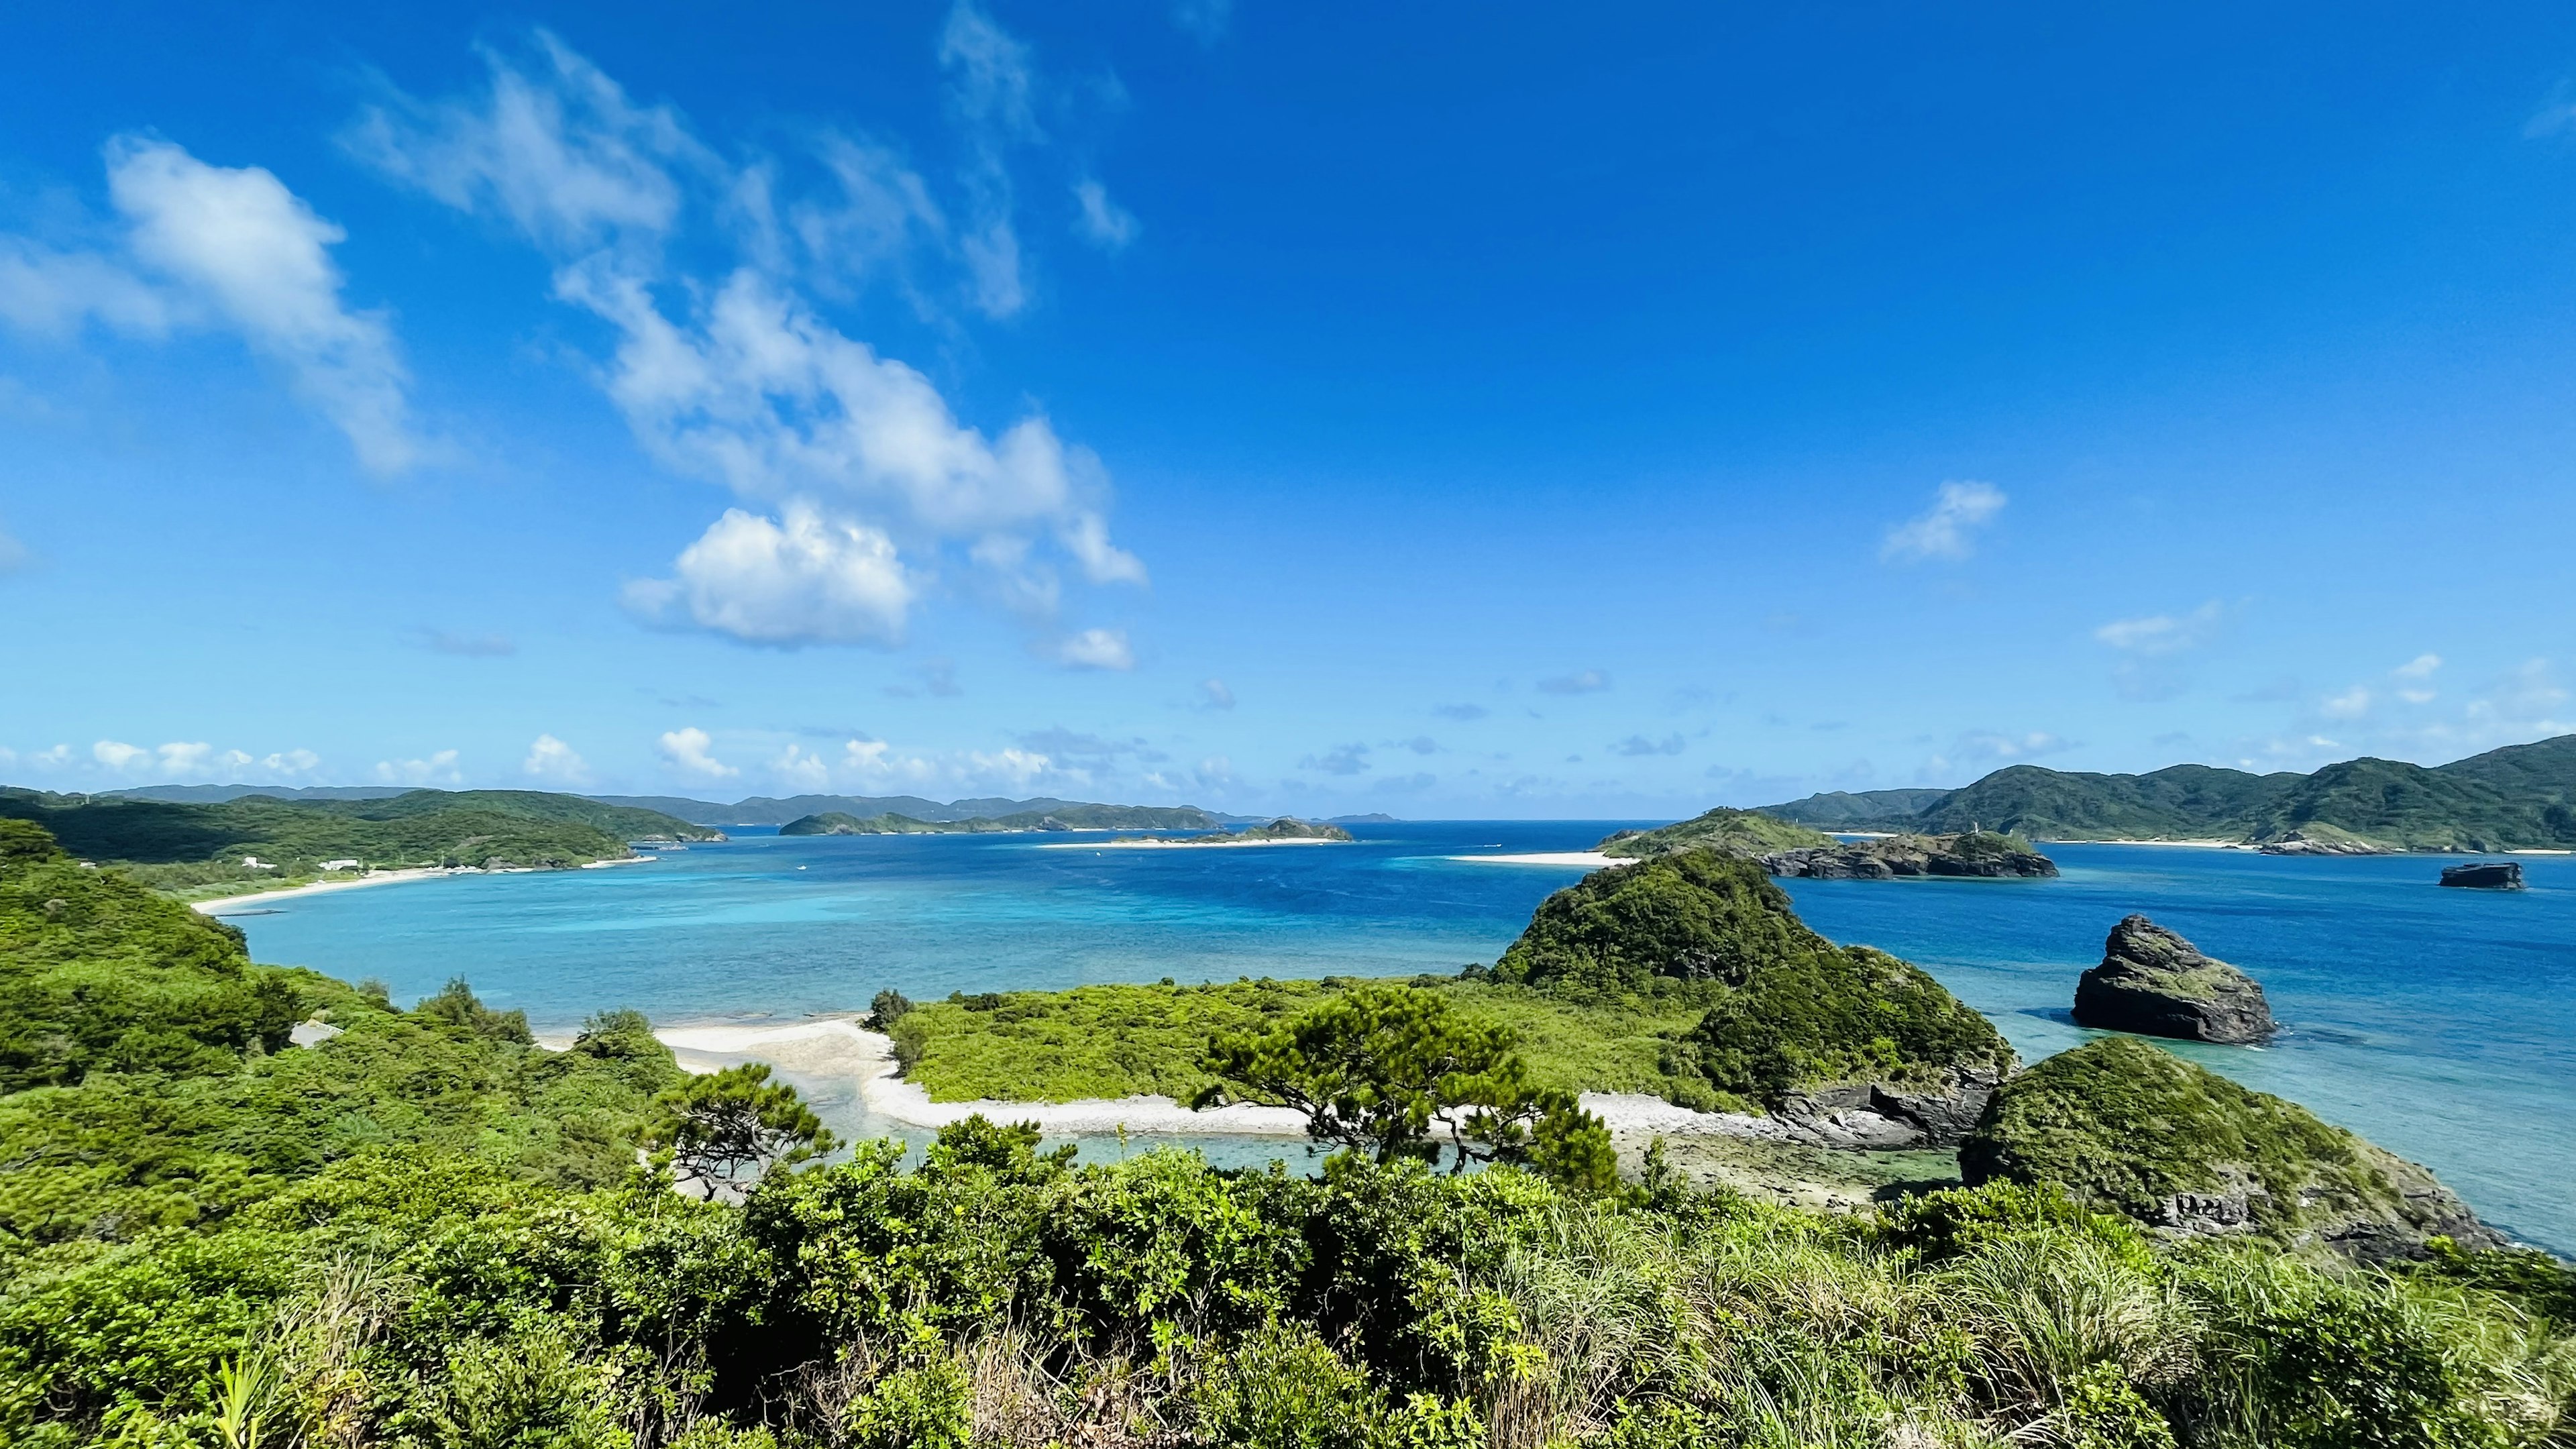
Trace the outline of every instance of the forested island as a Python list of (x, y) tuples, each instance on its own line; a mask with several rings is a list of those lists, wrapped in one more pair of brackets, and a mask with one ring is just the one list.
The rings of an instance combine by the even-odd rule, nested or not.
[(837, 810), (798, 817), (779, 828), (782, 836), (1012, 833), (1131, 829), (1212, 830), (1222, 826), (1216, 818), (1194, 807), (1156, 807), (1083, 804), (1064, 804), (1057, 808), (995, 816), (976, 816), (947, 820), (925, 820), (895, 813), (861, 817)]
[(559, 869), (634, 856), (630, 844), (722, 840), (723, 833), (650, 811), (547, 792), (416, 790), (351, 798), (280, 799), (252, 793), (221, 801), (189, 802), (107, 795), (82, 796), (0, 788), (0, 816), (40, 824), (80, 859), (124, 867), (132, 877), (186, 896), (285, 887), (321, 878), (327, 866), (354, 871), (410, 868)]
[(1280, 817), (1263, 824), (1188, 835), (1121, 836), (1110, 844), (1121, 845), (1225, 846), (1309, 842), (1350, 843), (1355, 839), (1348, 830), (1337, 824), (1308, 822), (1292, 817)]
[(2312, 773), (2258, 773), (2184, 764), (2140, 775), (2061, 772), (2029, 764), (2003, 768), (1961, 789), (1835, 792), (1762, 808), (1760, 813), (1792, 824), (1837, 832), (1886, 831), (1933, 835), (1987, 829), (2044, 840), (2212, 840), (2298, 854), (2576, 849), (2576, 734), (2491, 751), (2433, 768), (2367, 757), (2326, 766)]
[[(1211, 994), (1259, 1014), (1199, 1036), (1203, 1093), (1302, 1103), (1329, 1158), (1320, 1174), (1220, 1170), (1172, 1149), (1081, 1168), (1025, 1130), (970, 1117), (923, 1152), (840, 1142), (762, 1066), (688, 1076), (634, 1012), (602, 1012), (561, 1052), (457, 982), (406, 1011), (375, 989), (249, 962), (238, 933), (0, 820), (0, 1437), (15, 1444), (555, 1445), (711, 1449), (1050, 1443), (1468, 1449), (1485, 1445), (2546, 1445), (2576, 1421), (2576, 1277), (2543, 1254), (2503, 1249), (2418, 1167), (2133, 1039), (2112, 1037), (2001, 1079), (1960, 1137), (1963, 1186), (1889, 1185), (1876, 1204), (1825, 1214), (1695, 1185), (1656, 1146), (1615, 1175), (1597, 1131), (1505, 1023), (1464, 1018), (1477, 988), (1568, 1011), (1693, 1013), (1694, 1073), (1772, 1111), (1828, 1083), (1922, 1084), (2011, 1065), (1992, 1029), (1903, 962), (1813, 936), (1750, 864), (1699, 851), (1613, 870), (1551, 900), (1488, 978), (1434, 988), (1375, 981)], [(1465, 1109), (1483, 1173), (1446, 1171), (1440, 1120)]]
[(1622, 830), (1604, 838), (1595, 849), (1612, 858), (1642, 858), (1685, 850), (1709, 849), (1758, 863), (1772, 875), (1843, 879), (2055, 877), (2058, 868), (2023, 838), (1997, 832), (1973, 831), (1944, 835), (1900, 833), (1848, 841), (1756, 811), (1719, 807), (1686, 821), (1648, 831)]

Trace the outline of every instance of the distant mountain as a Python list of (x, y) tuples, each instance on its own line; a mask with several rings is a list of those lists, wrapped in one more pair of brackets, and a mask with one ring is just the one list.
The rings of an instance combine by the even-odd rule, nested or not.
[(1322, 823), (1335, 824), (1359, 824), (1400, 823), (1398, 818), (1384, 813), (1369, 813), (1330, 817)]
[(246, 797), (255, 796), (284, 800), (385, 800), (409, 793), (413, 787), (367, 786), (294, 787), (235, 785), (160, 785), (99, 793), (99, 798), (118, 798), (183, 803), (223, 803)]
[(2027, 765), (2007, 767), (1956, 790), (1833, 793), (1761, 808), (1766, 815), (1822, 829), (1950, 833), (1980, 828), (2013, 832), (2035, 839), (2222, 839), (2287, 851), (2400, 850), (2462, 851), (2576, 847), (2576, 734), (2497, 750), (2434, 768), (2369, 757), (2331, 764), (2311, 773), (2253, 773), (2199, 765), (2180, 765), (2140, 775), (2063, 772)]
[[(926, 824), (1019, 816), (1107, 810), (1144, 810), (1175, 809), (1195, 812), (1213, 823), (1219, 818), (1189, 807), (1110, 806), (1045, 797), (1021, 800), (982, 798), (960, 800), (944, 804), (915, 796), (857, 797), (837, 795), (801, 795), (787, 798), (753, 797), (728, 804), (665, 796), (588, 796), (604, 803), (647, 809), (700, 825), (784, 825), (809, 816), (836, 814), (863, 820), (895, 815)], [(1147, 827), (1147, 822), (1122, 820), (1100, 828), (1200, 828), (1178, 825)]]

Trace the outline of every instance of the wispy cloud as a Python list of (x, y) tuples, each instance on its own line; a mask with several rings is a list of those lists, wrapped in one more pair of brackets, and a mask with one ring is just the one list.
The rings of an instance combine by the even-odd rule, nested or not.
[(508, 636), (495, 632), (472, 634), (433, 628), (422, 628), (406, 636), (408, 641), (429, 652), (460, 657), (484, 658), (512, 656), (518, 647)]
[(2163, 614), (2115, 621), (2097, 627), (2093, 637), (2114, 649), (2146, 656), (2168, 655), (2192, 649), (2207, 641), (2224, 619), (2224, 607), (2215, 599), (2184, 615)]
[(443, 749), (422, 758), (383, 760), (374, 765), (373, 775), (380, 783), (418, 787), (454, 786), (463, 782), (458, 765), (460, 754), (457, 749)]
[(1096, 179), (1085, 177), (1072, 187), (1077, 204), (1076, 225), (1078, 233), (1105, 251), (1120, 251), (1133, 242), (1141, 228), (1136, 217), (1109, 197), (1104, 185)]
[[(928, 377), (828, 322), (811, 290), (846, 284), (868, 261), (932, 237), (968, 270), (980, 309), (1002, 316), (1024, 302), (1004, 157), (1010, 146), (1037, 138), (1027, 49), (971, 5), (957, 6), (938, 48), (971, 153), (963, 234), (932, 203), (927, 183), (886, 148), (830, 136), (815, 143), (833, 193), (804, 199), (783, 196), (775, 167), (728, 163), (670, 106), (639, 106), (600, 68), (540, 31), (525, 58), (488, 50), (486, 85), (466, 96), (427, 103), (394, 93), (364, 113), (346, 138), (351, 151), (390, 177), (448, 205), (507, 223), (554, 263), (553, 295), (610, 325), (618, 341), (596, 373), (639, 441), (666, 468), (722, 484), (743, 498), (681, 554), (671, 575), (628, 586), (628, 606), (651, 621), (702, 628), (757, 644), (896, 644), (920, 595), (915, 579), (941, 558), (989, 597), (1043, 625), (1058, 607), (1063, 569), (1092, 584), (1144, 584), (1143, 562), (1113, 543), (1106, 523), (1107, 473), (1090, 451), (1067, 444), (1034, 412), (992, 436), (959, 420)], [(731, 265), (700, 274), (674, 266), (674, 237), (710, 232), (733, 243)]]
[(1490, 712), (1486, 707), (1471, 703), (1459, 703), (1434, 706), (1431, 712), (1443, 718), (1464, 722), (1479, 720), (1487, 717)]
[(1641, 735), (1631, 735), (1611, 747), (1616, 754), (1625, 757), (1643, 757), (1681, 754), (1687, 746), (1684, 738), (1676, 733), (1657, 739), (1650, 739)]
[(1237, 703), (1236, 697), (1230, 687), (1221, 679), (1211, 678), (1203, 681), (1200, 687), (1203, 705), (1207, 708), (1217, 710), (1233, 710)]
[(1971, 480), (1943, 482), (1938, 488), (1933, 506), (1926, 512), (1891, 529), (1881, 545), (1882, 560), (1899, 561), (1931, 559), (1962, 560), (1973, 554), (1976, 537), (2007, 505), (2007, 494), (1990, 483)]
[(166, 140), (131, 134), (112, 138), (105, 148), (108, 195), (123, 228), (110, 242), (63, 251), (25, 235), (0, 234), (0, 319), (23, 331), (69, 341), (89, 325), (134, 337), (157, 338), (182, 329), (227, 331), (283, 372), (292, 392), (340, 430), (366, 468), (383, 474), (404, 470), (423, 456), (408, 413), (408, 376), (386, 317), (350, 308), (331, 249), (347, 237), (265, 168), (211, 166)]
[(1570, 674), (1541, 679), (1535, 686), (1540, 692), (1555, 695), (1568, 696), (1606, 690), (1611, 687), (1610, 675), (1599, 669), (1584, 669)]
[(1076, 669), (1122, 671), (1134, 669), (1135, 657), (1124, 631), (1095, 627), (1078, 632), (1060, 641), (1052, 652), (1059, 662)]

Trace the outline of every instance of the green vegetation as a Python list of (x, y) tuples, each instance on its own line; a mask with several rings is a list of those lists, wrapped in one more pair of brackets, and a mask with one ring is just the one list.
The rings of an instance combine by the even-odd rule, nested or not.
[(1011, 833), (1045, 831), (1140, 829), (1202, 830), (1216, 826), (1217, 820), (1194, 807), (1157, 807), (1069, 804), (1048, 810), (952, 820), (924, 820), (893, 812), (863, 818), (835, 810), (802, 816), (780, 827), (781, 836), (959, 833)]
[(715, 839), (720, 834), (659, 814), (565, 795), (519, 791), (415, 791), (388, 799), (284, 801), (255, 795), (213, 805), (55, 794), (0, 788), (0, 816), (40, 824), (77, 858), (120, 865), (139, 881), (177, 893), (208, 894), (249, 885), (280, 885), (314, 878), (321, 862), (354, 858), (367, 866), (565, 867), (630, 856), (627, 841)]
[(2106, 1037), (2042, 1062), (2000, 1087), (1984, 1120), (1960, 1150), (1965, 1180), (2044, 1183), (2066, 1190), (2075, 1201), (2187, 1232), (2257, 1231), (2283, 1241), (2316, 1237), (2342, 1241), (2420, 1239), (2429, 1234), (2475, 1229), (2465, 1209), (2415, 1167), (2279, 1098), (2254, 1091), (2133, 1037)]
[[(1217, 1036), (1270, 1031), (1325, 1000), (1368, 982), (1328, 977), (1321, 982), (1268, 980), (1199, 985), (1094, 985), (1058, 992), (998, 993), (918, 1004), (878, 1002), (877, 1021), (891, 1036), (906, 1076), (939, 1102), (988, 1100), (1054, 1102), (1153, 1094), (1190, 1102), (1216, 1081), (1202, 1062), (1208, 1042)], [(1410, 984), (1443, 996), (1466, 1021), (1510, 1030), (1535, 1086), (1568, 1091), (1683, 1092), (1698, 1081), (1695, 1071), (1676, 1077), (1663, 1064), (1705, 1013), (1701, 1006), (1674, 1001), (1574, 1001), (1514, 986), (1418, 976)]]
[(1664, 855), (1595, 874), (1543, 901), (1525, 932), (1494, 967), (1495, 980), (1577, 999), (1681, 995), (1707, 1006), (1707, 1015), (1691, 1036), (1698, 1070), (1720, 1098), (1778, 1109), (1796, 1092), (1839, 1083), (1869, 1081), (1928, 1087), (1971, 1069), (2009, 1069), (2014, 1056), (1994, 1027), (1916, 967), (1868, 948), (1835, 946), (1803, 925), (1783, 892), (1751, 863), (1706, 849)]
[(2489, 850), (2576, 845), (2576, 734), (2498, 750), (2430, 769), (2404, 762), (2365, 758), (2329, 765), (2311, 774), (2259, 774), (2187, 764), (2139, 775), (2060, 772), (2026, 764), (1997, 771), (1970, 785), (1927, 798), (1914, 791), (1827, 795), (1765, 808), (1763, 813), (1796, 823), (1839, 829), (1887, 829), (1941, 834), (1985, 826), (2045, 839), (2229, 839), (2264, 845), (2296, 835), (2313, 840), (2349, 840), (2397, 850)]
[(1234, 1099), (1291, 1108), (1307, 1116), (1310, 1137), (1385, 1164), (1407, 1158), (1435, 1161), (1445, 1146), (1453, 1151), (1453, 1174), (1475, 1161), (1527, 1163), (1555, 1181), (1603, 1191), (1616, 1186), (1616, 1161), (1606, 1127), (1576, 1104), (1574, 1093), (1532, 1085), (1510, 1029), (1469, 1020), (1437, 993), (1402, 985), (1369, 984), (1326, 998), (1271, 1031), (1220, 1036), (1208, 1046), (1204, 1064), (1218, 1080), (1192, 1103), (1199, 1108)]
[[(752, 1073), (693, 1089), (634, 1013), (601, 1015), (565, 1053), (532, 1046), (524, 1022), (456, 985), (409, 1012), (323, 977), (262, 969), (149, 894), (97, 871), (74, 937), (62, 859), (23, 825), (0, 834), (0, 941), (47, 943), (49, 969), (157, 972), (156, 988), (220, 991), (237, 976), (278, 983), (341, 1032), (307, 1048), (209, 1040), (179, 1057), (94, 1062), (79, 1081), (0, 1093), (0, 1442), (30, 1446), (544, 1446), (548, 1449), (884, 1449), (975, 1444), (1374, 1449), (2083, 1445), (2171, 1449), (2404, 1449), (2563, 1445), (2576, 1421), (2576, 1348), (2558, 1326), (2576, 1279), (2539, 1255), (2444, 1252), (2419, 1268), (2366, 1268), (2280, 1255), (2253, 1243), (2176, 1252), (2047, 1188), (1998, 1183), (1832, 1216), (1684, 1189), (1666, 1164), (1638, 1188), (1571, 1190), (1509, 1167), (1452, 1178), (1415, 1161), (1335, 1157), (1320, 1178), (1218, 1170), (1176, 1151), (1078, 1169), (1028, 1128), (961, 1122), (910, 1163), (897, 1143), (863, 1143), (834, 1163), (793, 1160), (822, 1139), (790, 1098)], [(713, 1142), (749, 1120), (766, 1167), (733, 1203), (679, 1191), (645, 1146), (676, 1143), (694, 1102)], [(56, 1008), (14, 989), (0, 999), (0, 1033), (25, 1038), (21, 1007)]]
[(1600, 853), (1616, 857), (1639, 858), (1677, 850), (1707, 848), (1753, 858), (1781, 850), (1831, 846), (1836, 843), (1831, 836), (1760, 813), (1720, 807), (1686, 821), (1648, 831), (1623, 830), (1610, 835), (1595, 847)]

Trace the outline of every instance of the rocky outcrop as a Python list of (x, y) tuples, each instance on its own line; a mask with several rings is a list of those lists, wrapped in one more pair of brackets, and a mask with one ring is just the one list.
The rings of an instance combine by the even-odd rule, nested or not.
[(2176, 1240), (2244, 1235), (2287, 1247), (2315, 1245), (2368, 1263), (2424, 1256), (2436, 1235), (2473, 1250), (2506, 1243), (2424, 1168), (2317, 1118), (2293, 1102), (2249, 1089), (2134, 1037), (2105, 1037), (2044, 1061), (2002, 1084), (1960, 1152), (1963, 1177), (1972, 1185), (1995, 1180), (2057, 1185), (2089, 1207), (2128, 1215), (2162, 1237)]
[(1823, 1147), (1880, 1150), (1957, 1145), (1975, 1128), (2003, 1077), (2000, 1068), (1971, 1066), (1951, 1072), (1946, 1081), (1918, 1088), (1875, 1083), (1859, 1083), (1809, 1089), (1791, 1094), (1776, 1111), (1774, 1119), (1794, 1137)]
[(2102, 961), (2082, 974), (2075, 994), (2073, 1014), (2080, 1026), (2205, 1042), (2240, 1044), (2266, 1040), (2278, 1030), (2261, 987), (2237, 967), (2204, 955), (2185, 938), (2134, 913), (2120, 921), (2108, 935)]
[(2522, 866), (2519, 862), (2477, 862), (2443, 868), (2438, 883), (2446, 887), (2495, 890), (2526, 890)]
[(2055, 863), (2014, 838), (1989, 833), (1951, 835), (1901, 835), (1763, 854), (1759, 862), (1773, 875), (1804, 878), (1878, 880), (1915, 877), (2008, 878), (2054, 877), (2059, 873)]
[(2316, 825), (2289, 832), (2277, 839), (2262, 843), (2257, 848), (2260, 853), (2279, 855), (2327, 856), (2386, 855), (2396, 853), (2392, 848), (2328, 826)]

